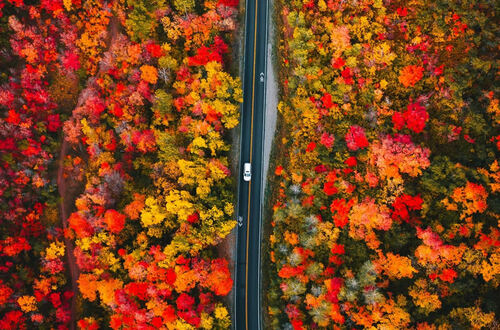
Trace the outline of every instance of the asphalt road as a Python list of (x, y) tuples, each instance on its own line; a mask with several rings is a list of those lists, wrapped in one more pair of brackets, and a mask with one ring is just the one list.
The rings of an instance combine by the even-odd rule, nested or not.
[[(261, 77), (266, 71), (268, 22), (268, 5), (267, 0), (247, 0), (246, 7), (245, 53), (243, 85), (243, 102), (241, 120), (241, 145), (239, 182), (238, 213), (240, 222), (238, 230), (237, 251), (236, 288), (235, 329), (240, 330), (256, 330), (261, 329), (260, 278), (260, 259), (262, 199), (263, 142), (264, 130), (265, 98), (266, 77)], [(244, 182), (242, 170), (245, 162), (250, 162), (252, 166), (252, 176), (250, 182)]]

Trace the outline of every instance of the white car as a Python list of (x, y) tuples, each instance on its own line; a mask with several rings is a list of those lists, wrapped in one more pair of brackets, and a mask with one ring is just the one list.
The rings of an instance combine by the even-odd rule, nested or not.
[(250, 181), (251, 179), (251, 164), (249, 163), (244, 163), (243, 177), (244, 181)]

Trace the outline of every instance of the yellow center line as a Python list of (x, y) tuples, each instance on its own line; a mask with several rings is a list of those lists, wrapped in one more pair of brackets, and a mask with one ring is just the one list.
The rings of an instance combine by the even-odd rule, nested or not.
[[(258, 0), (255, 0), (255, 12), (254, 29), (253, 62), (253, 68), (252, 75), (253, 73), (252, 90), (251, 113), (251, 124), (250, 147), (250, 154), (249, 159), (250, 165), (252, 162), (252, 155), (253, 133), (254, 104), (255, 94), (255, 75), (256, 53), (256, 44), (257, 28), (258, 6)], [(248, 208), (247, 219), (247, 227), (246, 250), (246, 263), (245, 286), (245, 319), (246, 329), (248, 329), (248, 262), (249, 240), (250, 216), (250, 212), (251, 180), (249, 183), (247, 210)]]

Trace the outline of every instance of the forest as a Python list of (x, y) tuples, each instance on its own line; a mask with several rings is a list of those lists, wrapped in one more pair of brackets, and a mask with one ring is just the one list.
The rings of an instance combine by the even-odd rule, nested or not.
[(238, 24), (238, 0), (153, 0), (0, 0), (0, 329), (86, 329), (228, 329), (231, 323), (226, 297), (233, 285), (228, 261), (218, 253), (217, 246), (234, 227), (234, 180), (228, 155), (231, 147), (230, 131), (238, 125), (242, 92), (239, 76), (230, 70), (231, 50)]
[[(0, 0), (0, 329), (127, 329), (150, 330), (231, 329), (234, 325), (232, 293), (235, 286), (230, 236), (236, 226), (238, 135), (243, 98), (240, 48), (244, 34), (244, 1), (223, 0)], [(273, 0), (274, 58), (279, 89), (278, 126), (274, 140), (263, 229), (262, 317), (263, 329), (414, 329), (419, 330), (498, 329), (500, 325), (500, 174), (499, 3), (487, 0)]]
[(500, 169), (499, 165), (500, 143), (498, 4), (493, 1), (412, 0), (408, 1), (369, 0), (347, 1), (323, 0), (278, 0), (276, 4), (277, 56), (280, 89), (279, 118), (281, 125), (276, 140), (276, 165), (273, 169), (270, 225), (266, 299), (267, 327), (275, 329), (498, 329), (500, 304)]

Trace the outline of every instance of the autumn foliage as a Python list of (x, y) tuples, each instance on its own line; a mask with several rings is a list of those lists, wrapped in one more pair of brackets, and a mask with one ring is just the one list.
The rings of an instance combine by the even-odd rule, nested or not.
[(498, 55), (496, 33), (498, 16), (492, 3), (487, 1), (320, 1), (278, 1), (276, 8), (280, 92), (278, 136), (271, 202), (269, 250), (265, 271), (267, 328), (314, 329), (477, 329), (498, 327), (500, 270), (499, 211), (499, 146)]
[(242, 93), (239, 80), (228, 68), (232, 35), (236, 28), (237, 1), (209, 1), (193, 6), (190, 1), (88, 0), (0, 1), (0, 67), (0, 157), (0, 329), (68, 329), (73, 324), (82, 329), (212, 329), (230, 329), (231, 319), (223, 298), (234, 288), (229, 261), (218, 255), (217, 246), (235, 226), (231, 166), (229, 158), (230, 130), (238, 125)]

